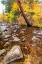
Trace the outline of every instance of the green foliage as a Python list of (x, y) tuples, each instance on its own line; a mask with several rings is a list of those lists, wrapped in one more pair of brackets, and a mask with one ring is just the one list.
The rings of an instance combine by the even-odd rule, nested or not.
[(9, 4), (7, 4), (5, 12), (10, 12), (11, 8), (11, 5)]
[(36, 13), (34, 12), (29, 12), (30, 15), (34, 15)]
[(17, 20), (15, 15), (12, 19), (12, 21), (15, 21), (16, 23)]
[(39, 2), (39, 0), (36, 0), (36, 2)]
[(34, 12), (28, 12), (26, 13), (27, 17), (30, 16), (34, 15), (36, 13)]
[(30, 4), (34, 2), (34, 0), (30, 0), (29, 4), (30, 2)]
[(4, 6), (6, 4), (6, 0), (1, 0), (1, 2)]
[(9, 1), (11, 0), (1, 0), (1, 3), (6, 6), (5, 12), (10, 12), (11, 11), (11, 7), (12, 3), (13, 0)]
[(19, 10), (18, 9), (13, 12), (14, 13), (14, 17), (15, 16), (19, 15)]
[(17, 21), (16, 17), (17, 19), (17, 15), (19, 15), (19, 10), (18, 9), (13, 12), (14, 16), (12, 19), (13, 21)]

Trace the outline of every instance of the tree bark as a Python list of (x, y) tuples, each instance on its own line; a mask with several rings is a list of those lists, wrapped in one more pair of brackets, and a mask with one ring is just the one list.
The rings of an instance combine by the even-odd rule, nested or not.
[(20, 0), (16, 0), (21, 12), (24, 19), (28, 27), (29, 25), (29, 27), (32, 26), (29, 22), (25, 14), (21, 5), (21, 4)]

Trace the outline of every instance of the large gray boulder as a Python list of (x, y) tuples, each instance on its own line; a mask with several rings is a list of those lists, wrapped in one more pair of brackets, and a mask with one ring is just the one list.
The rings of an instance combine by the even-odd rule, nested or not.
[(16, 45), (12, 47), (12, 48), (7, 54), (4, 58), (4, 64), (7, 64), (18, 59), (24, 58), (23, 57), (23, 55), (21, 49), (19, 45)]

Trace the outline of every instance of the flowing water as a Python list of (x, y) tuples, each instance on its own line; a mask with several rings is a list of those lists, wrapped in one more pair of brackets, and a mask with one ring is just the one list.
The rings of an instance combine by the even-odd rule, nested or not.
[(0, 30), (4, 31), (5, 30), (7, 26), (6, 27), (6, 23), (0, 23)]

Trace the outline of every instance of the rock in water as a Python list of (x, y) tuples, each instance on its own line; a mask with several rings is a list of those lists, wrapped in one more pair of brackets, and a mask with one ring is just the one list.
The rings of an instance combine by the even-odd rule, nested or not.
[(12, 48), (7, 54), (4, 58), (4, 64), (6, 64), (16, 60), (19, 59), (23, 58), (23, 55), (21, 49), (19, 45), (16, 45), (12, 47)]

